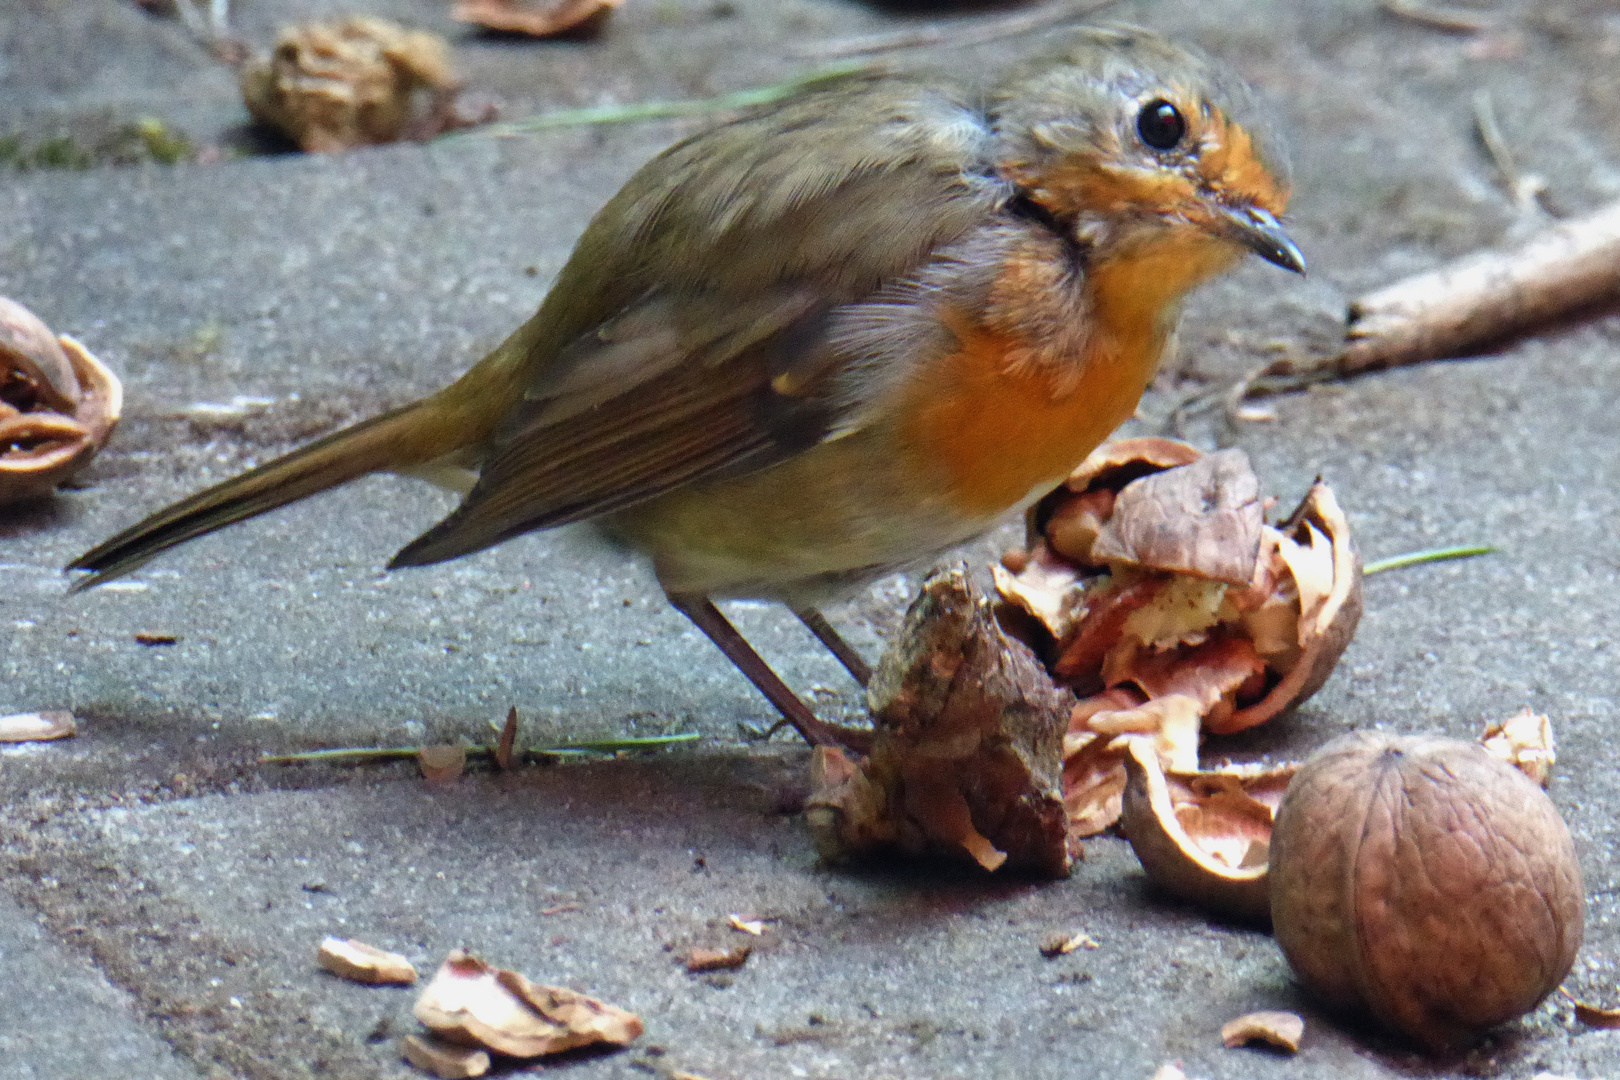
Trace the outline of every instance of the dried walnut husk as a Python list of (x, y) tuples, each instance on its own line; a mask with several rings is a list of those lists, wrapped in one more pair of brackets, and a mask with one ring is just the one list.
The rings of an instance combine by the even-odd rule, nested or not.
[(836, 749), (817, 748), (812, 761), (813, 793), (807, 804), (807, 819), (818, 850), (828, 859), (893, 850), (912, 855), (930, 853), (974, 861), (987, 870), (1021, 867), (1060, 877), (1069, 870), (1065, 813), (1058, 785), (1061, 734), (1074, 702), (1073, 694), (1055, 686), (1034, 655), (1020, 642), (1007, 638), (963, 569), (955, 568), (930, 575), (873, 676), (868, 696), (876, 725), (872, 753), (855, 762)]
[(1568, 831), (1553, 804), (1533, 780), (1476, 744), (1438, 738), (1356, 733), (1327, 744), (1305, 763), (1286, 793), (1271, 838), (1270, 893), (1275, 936), (1301, 982), (1332, 1007), (1365, 1010), (1385, 1025), (1438, 1052), (1461, 1049), (1491, 1027), (1533, 1009), (1570, 971), (1583, 934), (1584, 898), (1581, 875)]
[(239, 80), (245, 104), (256, 121), (283, 133), (308, 152), (329, 152), (435, 134), (435, 119), (457, 86), (445, 41), (432, 33), (410, 30), (385, 19), (357, 16), (330, 23), (309, 23), (283, 28), (270, 56), (251, 59), (241, 69)]
[(1327, 486), (1318, 481), (1288, 520), (1266, 525), (1257, 482), (1242, 450), (1206, 454), (1168, 439), (1123, 440), (1100, 449), (1031, 512), (1031, 545), (995, 572), (1004, 623), (1040, 652), (1057, 678), (1084, 696), (1071, 718), (1064, 744), (1064, 789), (1072, 830), (1082, 836), (1100, 831), (1118, 820), (1125, 787), (1124, 755), (1130, 738), (1151, 738), (1167, 771), (1195, 771), (1201, 734), (1235, 732), (1265, 721), (1308, 698), (1325, 681), (1352, 635), (1360, 613), (1360, 573), (1345, 517)]
[(122, 412), (121, 382), (78, 342), (66, 335), (54, 336), (37, 316), (12, 300), (0, 298), (0, 505), (48, 494), (90, 462), (111, 436)]

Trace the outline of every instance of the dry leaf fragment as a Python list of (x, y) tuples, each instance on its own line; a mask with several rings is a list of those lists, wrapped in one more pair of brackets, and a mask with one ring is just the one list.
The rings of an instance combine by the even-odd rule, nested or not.
[(1284, 1011), (1260, 1011), (1237, 1017), (1221, 1027), (1221, 1036), (1224, 1046), (1231, 1048), (1259, 1041), (1290, 1053), (1296, 1053), (1299, 1049), (1305, 1026), (1304, 1019), (1295, 1013)]
[(410, 1034), (402, 1042), (402, 1055), (410, 1064), (430, 1072), (444, 1080), (460, 1080), (485, 1075), (491, 1066), (491, 1059), (485, 1050), (454, 1045), (429, 1036)]
[(321, 942), (317, 956), (320, 966), (336, 975), (357, 982), (374, 985), (412, 985), (417, 979), (417, 972), (406, 957), (350, 939), (341, 939), (329, 936)]
[(64, 710), (16, 714), (0, 717), (0, 743), (10, 743), (48, 741), (70, 737), (76, 734), (76, 721), (71, 712)]
[(179, 637), (173, 634), (153, 631), (139, 631), (134, 634), (134, 641), (141, 645), (150, 647), (174, 645), (178, 643)]
[(512, 1057), (533, 1058), (600, 1043), (624, 1046), (642, 1034), (642, 1023), (636, 1015), (567, 989), (534, 984), (519, 973), (493, 967), (457, 949), (450, 954), (425, 989), (414, 1010), (417, 1019), (441, 1037), (461, 1045), (480, 1046)]
[(1096, 949), (1101, 946), (1089, 934), (1082, 932), (1071, 934), (1060, 932), (1047, 937), (1040, 946), (1040, 951), (1043, 956), (1050, 958), (1070, 954), (1081, 948)]
[(1058, 877), (1067, 873), (1069, 862), (1065, 814), (1059, 788), (1061, 740), (1074, 699), (1068, 691), (1056, 687), (1029, 648), (1005, 635), (964, 569), (959, 567), (930, 574), (873, 676), (868, 693), (876, 728), (871, 756), (856, 763), (837, 750), (817, 748), (812, 757), (813, 794), (807, 802), (807, 820), (819, 851), (828, 859), (887, 850), (969, 859), (988, 870), (1015, 865)]
[(1528, 708), (1504, 721), (1489, 723), (1480, 741), (1488, 753), (1516, 767), (1544, 788), (1548, 785), (1556, 758), (1554, 739), (1550, 721), (1547, 716), (1535, 713)]
[(761, 920), (744, 920), (737, 914), (730, 914), (727, 921), (729, 926), (734, 930), (754, 936), (760, 936), (764, 935), (765, 923)]
[(246, 105), (255, 120), (284, 133), (306, 151), (329, 152), (434, 133), (418, 130), (433, 111), (433, 97), (446, 98), (455, 88), (447, 43), (435, 34), (411, 30), (385, 19), (356, 16), (330, 23), (309, 23), (283, 28), (270, 56), (252, 59), (242, 66), (239, 80)]
[(453, 19), (478, 25), (496, 31), (542, 37), (593, 30), (622, 4), (624, 0), (460, 0), (450, 14)]
[(465, 766), (466, 752), (464, 747), (457, 745), (437, 745), (424, 747), (418, 751), (418, 760), (421, 773), (428, 782), (436, 784), (448, 784), (459, 778)]
[(692, 973), (739, 969), (744, 965), (752, 951), (752, 945), (739, 945), (728, 949), (701, 947), (695, 947), (688, 952), (685, 962), (686, 970)]

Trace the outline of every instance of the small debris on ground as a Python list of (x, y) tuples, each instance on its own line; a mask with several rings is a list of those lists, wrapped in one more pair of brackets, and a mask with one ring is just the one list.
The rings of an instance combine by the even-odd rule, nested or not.
[(752, 951), (752, 945), (740, 945), (725, 949), (704, 947), (694, 947), (688, 953), (685, 959), (686, 970), (691, 973), (697, 973), (739, 969), (744, 965)]
[(402, 1042), (402, 1055), (406, 1061), (445, 1080), (463, 1080), (484, 1075), (492, 1065), (487, 1050), (458, 1046), (433, 1037), (412, 1034), (406, 1036)]
[(329, 936), (320, 943), (317, 956), (319, 964), (329, 972), (352, 981), (372, 985), (410, 985), (416, 982), (418, 975), (414, 967), (406, 957), (350, 939), (341, 939)]
[(421, 748), (417, 755), (420, 770), (425, 780), (433, 784), (449, 784), (458, 779), (464, 770), (466, 759), (466, 748), (458, 745), (435, 745)]
[(1611, 1008), (1592, 1004), (1578, 999), (1567, 990), (1560, 986), (1559, 992), (1572, 1006), (1576, 1020), (1584, 1025), (1599, 1029), (1620, 1029), (1620, 1008)]
[(1295, 1013), (1284, 1011), (1259, 1011), (1235, 1018), (1222, 1026), (1221, 1037), (1224, 1045), (1229, 1048), (1245, 1045), (1258, 1041), (1292, 1054), (1299, 1050), (1305, 1027), (1304, 1019)]
[(415, 1007), (415, 1017), (434, 1034), (459, 1045), (480, 1047), (511, 1057), (530, 1059), (597, 1044), (625, 1046), (642, 1034), (643, 1026), (640, 1017), (569, 989), (533, 983), (517, 972), (496, 968), (461, 950), (452, 951), (424, 990)]
[(0, 743), (12, 743), (50, 741), (74, 736), (77, 732), (76, 721), (72, 713), (65, 710), (16, 714), (0, 717)]
[(1048, 959), (1070, 954), (1080, 949), (1098, 949), (1100, 944), (1085, 932), (1070, 934), (1059, 932), (1045, 938), (1040, 946), (1040, 953)]
[(727, 921), (728, 926), (737, 931), (754, 936), (763, 936), (765, 929), (764, 920), (745, 920), (737, 914), (730, 914)]
[(549, 37), (565, 34), (581, 34), (595, 31), (624, 0), (459, 0), (450, 15), (454, 20), (475, 24), (491, 30), (540, 37)]
[(179, 636), (173, 634), (153, 631), (139, 631), (134, 634), (135, 643), (149, 647), (168, 646), (178, 644)]
[(1503, 721), (1489, 723), (1481, 738), (1481, 744), (1487, 752), (1517, 768), (1545, 789), (1548, 785), (1556, 759), (1554, 738), (1550, 719), (1526, 707), (1519, 713)]

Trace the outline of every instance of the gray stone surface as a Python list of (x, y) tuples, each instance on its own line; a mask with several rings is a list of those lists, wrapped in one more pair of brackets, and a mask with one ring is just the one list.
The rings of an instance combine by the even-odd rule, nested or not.
[[(385, 558), (448, 508), (444, 496), (402, 480), (371, 479), (162, 558), (118, 590), (64, 598), (57, 566), (142, 513), (323, 430), (442, 385), (531, 311), (589, 215), (640, 162), (689, 127), (666, 124), (370, 150), (341, 158), (251, 157), (207, 166), (0, 175), (0, 290), (81, 339), (127, 377), (127, 423), (78, 489), (0, 518), (0, 711), (71, 706), (83, 720), (77, 740), (0, 752), (0, 964), (8, 985), (0, 1070), (82, 1076), (70, 1055), (103, 1045), (141, 1056), (140, 1075), (392, 1076), (412, 994), (338, 983), (311, 962), (320, 935), (338, 931), (402, 950), (428, 969), (453, 945), (641, 1011), (649, 1033), (633, 1051), (564, 1065), (582, 1077), (685, 1070), (709, 1077), (1141, 1076), (1178, 1057), (1193, 1077), (1617, 1075), (1620, 1034), (1582, 1029), (1551, 1004), (1458, 1062), (1431, 1062), (1313, 1010), (1265, 934), (1211, 922), (1150, 892), (1123, 841), (1101, 838), (1070, 880), (1053, 885), (910, 867), (878, 872), (819, 867), (791, 805), (804, 788), (804, 751), (742, 738), (769, 710), (682, 619), (664, 607), (644, 567), (574, 531), (528, 538), (452, 565), (384, 577)], [(1351, 726), (1470, 735), (1527, 704), (1553, 715), (1562, 757), (1552, 793), (1575, 833), (1592, 907), (1575, 989), (1615, 1002), (1617, 755), (1610, 741), (1620, 493), (1612, 478), (1619, 322), (1605, 316), (1479, 358), (1376, 376), (1277, 401), (1278, 420), (1238, 430), (1269, 491), (1294, 499), (1318, 471), (1334, 484), (1369, 558), (1449, 542), (1492, 541), (1499, 555), (1372, 578), (1359, 636), (1322, 695), (1296, 714), (1225, 745), (1233, 754), (1299, 755)], [(1313, 265), (1309, 281), (1248, 265), (1192, 303), (1177, 361), (1143, 409), (1151, 423), (1184, 391), (1250, 367), (1268, 339), (1320, 332), (1358, 290), (1529, 229), (1470, 134), (1472, 93), (1489, 89), (1509, 139), (1562, 207), (1581, 211), (1620, 193), (1620, 99), (1611, 80), (1620, 24), (1603, 4), (1504, 5), (1502, 33), (1445, 35), (1350, 1), (1163, 3), (1117, 8), (1226, 56), (1279, 103), (1297, 150), (1293, 229)], [(783, 77), (806, 41), (906, 22), (879, 9), (839, 2), (628, 4), (601, 39), (534, 46), (456, 30), (437, 2), (366, 5), (450, 34), (468, 78), (505, 96), (513, 110), (715, 92)], [(0, 11), (0, 134), (96, 115), (162, 115), (204, 144), (237, 145), (243, 121), (229, 76), (174, 27), (109, 0), (28, 0)], [(695, 729), (705, 742), (647, 760), (470, 775), (449, 790), (427, 789), (409, 769), (264, 768), (256, 757), (281, 750), (477, 738), (513, 703), (524, 713), (526, 742)], [(787, 677), (836, 714), (859, 711), (853, 686), (784, 612), (740, 605), (735, 615)], [(1312, 1025), (1299, 1059), (1219, 1049), (1215, 1030), (1234, 1013), (1271, 1005), (1303, 1009)], [(749, 966), (726, 978), (690, 978), (672, 959), (687, 944), (725, 942), (729, 912), (776, 919)], [(871, 653), (904, 605), (908, 583), (896, 579), (833, 613)], [(263, 0), (235, 5), (234, 26), (261, 45), (284, 20), (340, 6)], [(1034, 947), (1051, 930), (1087, 929), (1101, 947), (1048, 963)], [(114, 985), (22, 1017), (8, 1003), (84, 980)], [(188, 419), (187, 407), (241, 395), (267, 402), (228, 424)], [(1018, 46), (1010, 41), (949, 58), (975, 64)], [(169, 648), (135, 644), (140, 629), (179, 635)]]
[(0, 1076), (7, 1080), (40, 1080), (110, 1074), (149, 1077), (153, 1080), (194, 1080), (200, 1074), (152, 1033), (147, 1018), (78, 951), (56, 941), (38, 924), (46, 920), (8, 896), (0, 896), (0, 983), (9, 989), (0, 999)]

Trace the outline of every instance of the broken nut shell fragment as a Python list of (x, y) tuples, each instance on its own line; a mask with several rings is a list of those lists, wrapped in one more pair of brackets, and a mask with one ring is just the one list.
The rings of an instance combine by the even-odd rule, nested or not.
[(123, 389), (118, 378), (77, 341), (67, 335), (53, 336), (37, 317), (17, 303), (0, 297), (0, 505), (46, 495), (83, 468), (106, 445), (121, 415)]
[(1123, 828), (1149, 879), (1171, 894), (1217, 914), (1263, 923), (1270, 918), (1267, 871), (1273, 816), (1296, 765), (1267, 770), (1238, 770), (1166, 774), (1151, 743), (1142, 738), (1131, 739), (1123, 762), (1127, 778), (1120, 817)]

